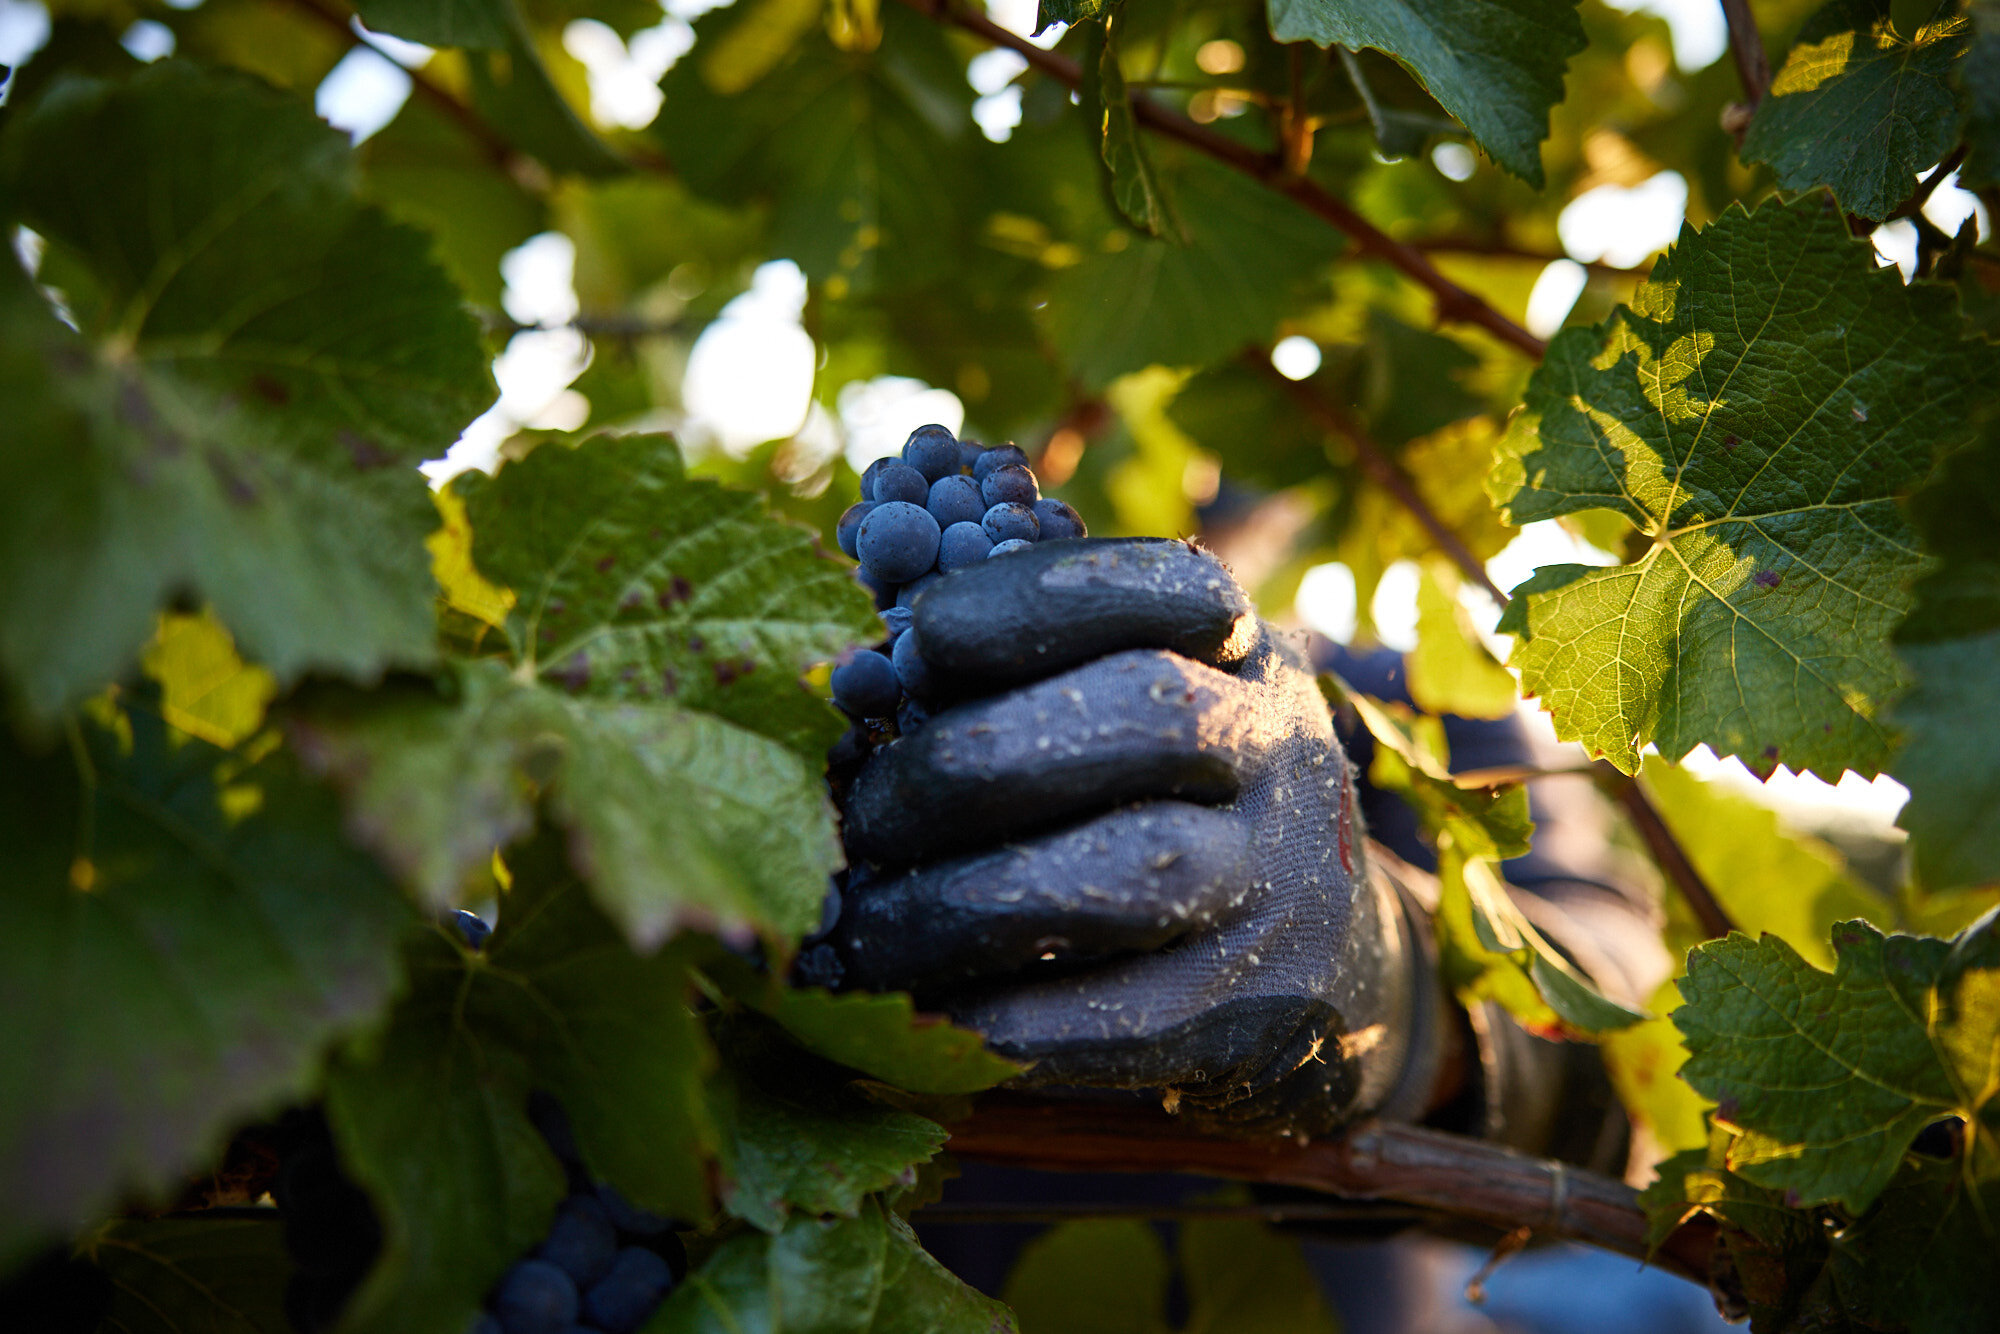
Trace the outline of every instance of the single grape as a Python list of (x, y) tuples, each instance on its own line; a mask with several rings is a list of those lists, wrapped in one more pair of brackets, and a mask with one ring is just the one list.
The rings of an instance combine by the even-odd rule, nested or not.
[(620, 1251), (609, 1273), (587, 1291), (582, 1300), (583, 1317), (608, 1334), (631, 1334), (649, 1317), (672, 1286), (674, 1280), (667, 1262), (649, 1249), (633, 1246)]
[(960, 468), (964, 471), (969, 473), (974, 469), (978, 459), (986, 452), (985, 447), (977, 442), (969, 441), (961, 441), (959, 446), (960, 452)]
[(1039, 541), (1048, 541), (1087, 537), (1087, 527), (1074, 509), (1064, 501), (1044, 497), (1033, 505), (1040, 527)]
[(450, 922), (458, 931), (469, 949), (478, 950), (483, 948), (491, 933), (491, 926), (475, 914), (463, 909), (453, 911)]
[(900, 692), (893, 664), (887, 656), (873, 650), (857, 649), (844, 652), (837, 661), (831, 680), (834, 702), (844, 711), (855, 718), (884, 718), (893, 715)]
[(1025, 504), (1013, 502), (1001, 502), (993, 505), (982, 518), (982, 528), (995, 543), (1017, 540), (1032, 542), (1039, 538), (1039, 522), (1032, 508)]
[(931, 680), (928, 666), (922, 657), (917, 633), (913, 630), (897, 639), (892, 654), (892, 664), (904, 692), (912, 698), (925, 698), (931, 694)]
[(857, 540), (858, 556), (864, 569), (881, 581), (900, 584), (917, 578), (931, 569), (937, 557), (941, 528), (936, 519), (917, 504), (900, 501), (883, 502), (862, 521)]
[(608, 1270), (617, 1252), (616, 1231), (607, 1211), (594, 1194), (572, 1194), (559, 1208), (547, 1236), (536, 1252), (538, 1257), (563, 1269), (581, 1287), (600, 1279)]
[(906, 700), (899, 708), (896, 719), (898, 732), (908, 734), (918, 730), (929, 721), (932, 715), (930, 710), (916, 700)]
[(897, 607), (907, 609), (912, 608), (917, 597), (937, 580), (941, 576), (934, 572), (925, 575), (905, 585), (898, 591)]
[(983, 500), (979, 484), (969, 477), (952, 473), (931, 484), (926, 507), (943, 529), (960, 522), (978, 522), (987, 507)]
[(989, 506), (1009, 502), (1032, 506), (1040, 497), (1037, 481), (1031, 470), (1024, 465), (1010, 465), (991, 470), (981, 483), (982, 496)]
[(494, 1292), (490, 1307), (506, 1334), (561, 1334), (577, 1317), (579, 1304), (576, 1286), (568, 1274), (555, 1265), (543, 1260), (530, 1259), (515, 1263), (502, 1278)]
[(940, 571), (947, 573), (985, 559), (993, 545), (993, 540), (978, 520), (955, 523), (944, 529), (941, 537), (938, 564)]
[(891, 464), (901, 461), (893, 456), (885, 456), (870, 463), (861, 476), (860, 483), (861, 498), (865, 501), (873, 501), (879, 499), (876, 490), (876, 482), (882, 470)]
[(1010, 444), (994, 447), (983, 452), (976, 461), (973, 468), (973, 476), (983, 484), (986, 479), (994, 470), (1009, 466), (1026, 467), (1030, 464), (1026, 454), (1017, 447)]
[(614, 1226), (620, 1233), (640, 1237), (651, 1237), (671, 1230), (671, 1220), (635, 1206), (609, 1183), (599, 1183), (596, 1188), (597, 1196)]
[(892, 461), (877, 477), (874, 499), (879, 502), (903, 501), (922, 506), (927, 502), (930, 482), (921, 472), (905, 463)]
[(856, 556), (856, 539), (861, 522), (876, 506), (877, 502), (864, 500), (848, 508), (841, 516), (837, 523), (836, 532), (837, 545), (844, 554), (851, 558)]
[(903, 461), (919, 471), (930, 483), (955, 473), (960, 466), (959, 445), (952, 433), (941, 425), (932, 424), (918, 428), (907, 440), (902, 451)]
[(893, 640), (905, 633), (911, 627), (913, 616), (907, 607), (897, 606), (881, 612), (881, 618), (887, 628), (889, 637)]
[(1018, 551), (1032, 550), (1034, 543), (1021, 539), (1010, 539), (995, 544), (989, 554), (989, 558), (1002, 556)]

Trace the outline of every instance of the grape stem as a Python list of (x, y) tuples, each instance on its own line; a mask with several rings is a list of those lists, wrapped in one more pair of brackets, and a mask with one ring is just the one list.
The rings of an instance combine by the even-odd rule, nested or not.
[[(1137, 119), (1158, 133), (1181, 142), (1283, 194), (1347, 236), (1362, 253), (1386, 261), (1432, 293), (1439, 319), (1482, 327), (1506, 343), (1539, 361), (1547, 344), (1472, 292), (1445, 277), (1421, 250), (1389, 236), (1317, 182), (1289, 171), (1284, 157), (1263, 153), (1129, 90), (1127, 96)], [(950, 23), (994, 45), (1015, 51), (1035, 68), (1074, 89), (1082, 83), (1079, 67), (1070, 58), (1042, 48), (984, 17), (947, 0), (903, 0), (908, 5), (938, 21)]]
[(1638, 1259), (1699, 1284), (1707, 1284), (1716, 1226), (1704, 1217), (1684, 1222), (1656, 1249), (1647, 1246), (1648, 1222), (1631, 1187), (1580, 1167), (1532, 1157), (1490, 1142), (1408, 1125), (1365, 1122), (1336, 1135), (1307, 1142), (1272, 1137), (1227, 1139), (1201, 1135), (1162, 1111), (1040, 1100), (1016, 1094), (987, 1094), (969, 1117), (950, 1126), (949, 1151), (956, 1156), (1043, 1170), (1140, 1173), (1179, 1172), (1314, 1190), (1348, 1200), (1380, 1201), (1413, 1208), (1433, 1217), (1476, 1223), (1509, 1235), (1525, 1228), (1546, 1238), (1576, 1241)]

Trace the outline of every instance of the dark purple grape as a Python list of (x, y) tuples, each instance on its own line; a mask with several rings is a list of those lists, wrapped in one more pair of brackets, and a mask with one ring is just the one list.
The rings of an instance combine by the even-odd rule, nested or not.
[(851, 558), (856, 556), (856, 539), (861, 521), (876, 507), (877, 501), (863, 500), (848, 508), (841, 516), (837, 523), (836, 532), (837, 545), (844, 554)]
[(576, 1284), (561, 1268), (542, 1260), (529, 1259), (516, 1263), (507, 1271), (494, 1291), (490, 1307), (506, 1334), (562, 1334), (578, 1315), (579, 1304)]
[(1049, 541), (1081, 538), (1087, 535), (1087, 527), (1074, 509), (1064, 501), (1045, 497), (1033, 504), (1040, 528), (1038, 541)]
[(1033, 549), (1034, 543), (1021, 539), (1010, 539), (995, 544), (989, 554), (989, 558), (1011, 554), (1015, 552)]
[(944, 529), (941, 537), (938, 564), (940, 571), (948, 573), (985, 559), (993, 545), (993, 540), (978, 521), (955, 523)]
[(855, 649), (841, 654), (830, 678), (835, 703), (851, 716), (859, 718), (885, 718), (893, 715), (900, 693), (895, 671), (889, 657), (873, 650)]
[(582, 1308), (585, 1319), (608, 1334), (627, 1334), (636, 1329), (652, 1314), (674, 1283), (672, 1272), (666, 1261), (649, 1249), (633, 1246), (621, 1251), (607, 1276), (591, 1287), (583, 1297)]
[(560, 1207), (545, 1239), (537, 1250), (537, 1257), (563, 1269), (581, 1287), (600, 1279), (608, 1270), (617, 1252), (617, 1232), (607, 1212), (594, 1194), (576, 1194), (566, 1199)]
[(872, 461), (860, 476), (860, 495), (865, 502), (879, 499), (876, 493), (876, 482), (882, 470), (891, 464), (901, 461), (892, 456), (886, 456)]
[(1041, 496), (1035, 475), (1024, 465), (1009, 465), (991, 470), (981, 482), (982, 495), (989, 506), (1004, 503), (1016, 503), (1031, 507)]
[(933, 483), (930, 489), (926, 507), (943, 529), (960, 522), (978, 522), (987, 507), (983, 500), (979, 484), (969, 477), (952, 473)]
[(1001, 502), (993, 505), (982, 518), (982, 528), (996, 544), (1016, 539), (1033, 543), (1039, 536), (1039, 522), (1032, 508), (1025, 504), (1014, 502)]
[(879, 502), (909, 502), (921, 507), (926, 503), (931, 482), (921, 472), (905, 463), (892, 461), (877, 475), (874, 499)]
[(901, 584), (917, 578), (931, 569), (937, 557), (941, 528), (936, 519), (917, 504), (893, 500), (881, 504), (862, 521), (857, 540), (858, 557), (864, 569), (885, 582)]
[(959, 446), (960, 452), (960, 466), (963, 471), (970, 472), (974, 469), (978, 459), (986, 452), (985, 447), (977, 442), (969, 441), (961, 441)]
[(895, 582), (877, 578), (864, 567), (856, 568), (855, 575), (856, 581), (869, 591), (873, 598), (875, 607), (878, 611), (895, 605), (897, 586)]
[(903, 461), (920, 472), (930, 483), (957, 472), (960, 466), (959, 443), (949, 430), (940, 425), (931, 424), (918, 428), (907, 440), (902, 451)]
[(914, 698), (927, 698), (931, 692), (931, 680), (928, 666), (922, 657), (918, 636), (914, 629), (898, 638), (892, 653), (892, 664), (904, 692)]
[(973, 465), (973, 476), (982, 483), (994, 470), (1009, 466), (1029, 467), (1029, 461), (1025, 453), (1015, 446), (1009, 444), (988, 449), (981, 454)]
[(900, 636), (910, 629), (913, 617), (909, 609), (900, 606), (887, 609), (880, 614), (891, 640)]
[(918, 730), (929, 721), (932, 715), (930, 710), (916, 700), (906, 699), (899, 708), (896, 718), (899, 733), (908, 734)]
[(452, 923), (457, 929), (468, 948), (478, 950), (483, 948), (492, 931), (492, 927), (479, 916), (464, 909), (458, 909), (452, 915)]
[(903, 586), (898, 592), (897, 603), (899, 608), (911, 608), (918, 596), (942, 576), (932, 572)]

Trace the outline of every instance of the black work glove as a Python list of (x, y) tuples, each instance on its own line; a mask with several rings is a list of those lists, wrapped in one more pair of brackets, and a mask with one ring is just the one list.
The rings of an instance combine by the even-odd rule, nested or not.
[(911, 990), (1029, 1067), (1028, 1084), (1154, 1091), (1185, 1115), (1248, 1129), (1320, 1133), (1369, 1112), (1414, 1115), (1428, 1090), (1427, 977), (1403, 905), (1365, 873), (1350, 770), (1313, 677), (1295, 650), (1251, 614), (1245, 594), (1212, 556), (1177, 541), (1088, 541), (1051, 543), (952, 573), (915, 600), (914, 627), (939, 709), (921, 728), (871, 753), (839, 790), (853, 871), (829, 941), (851, 986)]

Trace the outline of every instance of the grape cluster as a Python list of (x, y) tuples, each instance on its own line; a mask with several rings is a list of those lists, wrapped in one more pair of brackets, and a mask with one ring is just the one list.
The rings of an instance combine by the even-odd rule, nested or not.
[(489, 1293), (484, 1312), (472, 1323), (471, 1334), (631, 1334), (650, 1318), (686, 1270), (686, 1255), (670, 1220), (635, 1207), (607, 1182), (592, 1182), (584, 1168), (567, 1117), (553, 1097), (539, 1091), (530, 1098), (529, 1114), (570, 1178), (570, 1193), (558, 1208), (547, 1235), (530, 1254), (511, 1265)]
[(909, 613), (913, 600), (935, 581), (976, 562), (1022, 550), (1037, 542), (1086, 537), (1086, 527), (1072, 506), (1043, 496), (1025, 453), (1011, 444), (991, 448), (957, 439), (943, 426), (932, 424), (912, 432), (898, 458), (884, 458), (870, 465), (861, 478), (861, 500), (841, 516), (835, 532), (841, 551), (860, 562), (859, 581), (872, 592), (891, 634), (886, 648), (852, 650), (839, 657), (831, 677), (835, 704), (859, 720), (894, 720), (903, 732), (922, 724), (931, 690)]

